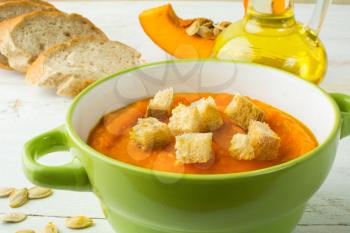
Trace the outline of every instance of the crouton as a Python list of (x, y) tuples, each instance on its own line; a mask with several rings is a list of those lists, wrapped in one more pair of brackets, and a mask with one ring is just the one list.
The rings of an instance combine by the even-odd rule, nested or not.
[(250, 144), (251, 144), (254, 149), (255, 157), (255, 159), (260, 160), (272, 160), (277, 158), (279, 154), (280, 142), (281, 141), (279, 136), (270, 128), (268, 124), (257, 121), (252, 120), (250, 123), (248, 130), (248, 135)]
[(233, 99), (228, 105), (225, 110), (225, 114), (236, 124), (243, 129), (246, 130), (248, 129), (250, 120), (264, 121), (264, 111), (262, 110), (258, 107), (251, 101), (247, 98), (240, 95), (241, 94), (236, 94)]
[(236, 159), (239, 160), (252, 160), (255, 158), (254, 149), (251, 145), (249, 139), (248, 135), (244, 134), (235, 134), (232, 139), (231, 142), (229, 150), (231, 156)]
[(213, 131), (219, 128), (223, 125), (223, 120), (220, 113), (217, 108), (215, 101), (212, 97), (207, 97), (209, 98), (203, 98), (191, 104), (194, 106), (196, 106), (200, 114), (202, 126), (202, 129), (204, 132)]
[(132, 129), (130, 133), (130, 138), (140, 146), (144, 150), (157, 149), (165, 146), (171, 142), (172, 135), (168, 127), (165, 123), (160, 122), (158, 119), (149, 117), (150, 118), (140, 118), (137, 123)]
[(183, 134), (176, 137), (176, 142), (175, 146), (176, 152), (176, 160), (181, 163), (185, 164), (198, 163), (206, 163), (211, 159), (213, 154), (212, 149), (212, 139), (213, 133), (190, 133), (188, 134)]
[(161, 119), (170, 115), (173, 102), (173, 97), (174, 93), (173, 92), (173, 88), (167, 88), (156, 93), (153, 99), (151, 99), (147, 109), (146, 117), (154, 117), (160, 119)]
[(173, 135), (177, 135), (187, 133), (191, 133), (200, 132), (201, 130), (201, 121), (199, 112), (197, 108), (193, 106), (187, 106), (180, 104), (180, 105), (173, 109), (172, 112), (172, 116), (170, 117), (168, 126), (170, 129)]

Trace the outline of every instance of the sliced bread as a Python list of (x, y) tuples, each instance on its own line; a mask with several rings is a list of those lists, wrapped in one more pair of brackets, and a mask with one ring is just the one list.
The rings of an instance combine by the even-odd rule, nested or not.
[(50, 5), (43, 4), (37, 3), (27, 0), (20, 0), (18, 1), (13, 1), (1, 2), (0, 0), (0, 23), (5, 20), (16, 17), (23, 14), (29, 13), (35, 11), (52, 10), (56, 10), (56, 8)]
[[(34, 11), (49, 10), (56, 10), (56, 8), (49, 4), (43, 4), (39, 2), (38, 3), (34, 1), (25, 0), (13, 1), (2, 1), (0, 0), (0, 23), (2, 23), (7, 20), (18, 16), (24, 14), (29, 13)], [(8, 62), (7, 57), (1, 54), (0, 55), (0, 67), (3, 68), (7, 69), (11, 69), (8, 64)]]
[(10, 67), (18, 71), (25, 73), (32, 62), (37, 58), (39, 54), (55, 45), (59, 44), (76, 37), (91, 35), (98, 36), (102, 38), (107, 38), (106, 35), (91, 22), (87, 19), (77, 14), (67, 14), (56, 11), (36, 11), (31, 13), (25, 14), (8, 20), (0, 25), (0, 52), (7, 57)]
[(57, 88), (57, 94), (63, 96), (73, 96), (77, 94), (87, 86), (93, 82), (99, 79), (119, 71), (136, 65), (140, 63), (140, 54), (135, 50), (121, 43), (114, 41), (110, 41), (104, 38), (90, 37), (83, 37), (74, 39), (62, 44), (53, 47), (42, 53), (34, 63), (29, 67), (26, 77), (27, 81), (34, 85), (55, 88)]
[[(40, 0), (28, 0), (28, 1), (43, 5), (45, 5), (49, 6), (54, 7), (54, 6), (46, 1)], [(0, 3), (4, 3), (18, 1), (16, 0), (0, 0)]]

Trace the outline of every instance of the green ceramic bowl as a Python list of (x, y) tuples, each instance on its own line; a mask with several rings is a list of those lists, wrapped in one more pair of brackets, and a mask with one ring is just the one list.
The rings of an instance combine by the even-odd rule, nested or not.
[[(77, 97), (69, 109), (65, 125), (50, 131), (31, 140), (25, 145), (23, 160), (24, 170), (28, 178), (37, 185), (70, 190), (94, 192), (101, 202), (106, 217), (115, 230), (120, 233), (288, 233), (292, 231), (303, 214), (306, 203), (323, 183), (332, 166), (340, 138), (350, 133), (350, 97), (339, 94), (329, 95), (316, 86), (283, 71), (259, 65), (208, 60), (192, 61), (183, 61), (154, 63), (124, 71), (95, 83)], [(217, 92), (240, 93), (263, 101), (284, 110), (299, 119), (311, 129), (321, 144), (311, 152), (292, 161), (265, 169), (245, 173), (213, 175), (175, 174), (145, 169), (111, 159), (89, 147), (86, 142), (89, 133), (103, 115), (145, 96), (152, 96), (157, 90), (173, 86), (176, 92)], [(36, 162), (39, 157), (51, 152), (69, 150), (74, 157), (71, 163), (56, 167), (48, 167)]]

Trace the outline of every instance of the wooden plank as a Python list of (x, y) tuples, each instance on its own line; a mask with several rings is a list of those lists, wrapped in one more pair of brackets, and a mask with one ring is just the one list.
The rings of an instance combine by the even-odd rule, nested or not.
[[(53, 222), (58, 228), (60, 232), (69, 233), (76, 233), (77, 230), (68, 229), (65, 225), (65, 217), (57, 217), (51, 216), (53, 217), (37, 216), (29, 216), (26, 220), (20, 223), (14, 224), (6, 224), (6, 231), (0, 233), (13, 233), (19, 230), (26, 229), (30, 229), (34, 230), (38, 232), (49, 222)], [(350, 226), (332, 225), (298, 225), (293, 233), (348, 233), (350, 230)], [(93, 219), (94, 223), (92, 227), (82, 230), (85, 233), (114, 233), (114, 232), (106, 220), (102, 219)]]
[(82, 230), (70, 229), (65, 226), (65, 222), (66, 218), (64, 217), (59, 217), (51, 216), (53, 217), (39, 216), (28, 216), (26, 220), (20, 223), (12, 224), (6, 224), (5, 229), (0, 228), (0, 233), (14, 233), (18, 230), (29, 229), (35, 230), (38, 233), (47, 223), (51, 222), (55, 224), (58, 228), (59, 232), (66, 233), (75, 233), (79, 232), (90, 233), (115, 233), (111, 228), (106, 220), (102, 219), (93, 219), (94, 223), (93, 227), (87, 228)]
[[(0, 186), (31, 187), (30, 183), (25, 177), (21, 169), (21, 155), (23, 144), (29, 139), (38, 134), (63, 124), (66, 112), (72, 99), (57, 97), (52, 90), (47, 90), (26, 85), (22, 76), (14, 72), (0, 71), (0, 137), (1, 141), (0, 166)], [(328, 179), (319, 191), (311, 200), (304, 216), (296, 231), (298, 233), (323, 233), (334, 232), (341, 233), (350, 232), (350, 155), (350, 137), (341, 143), (337, 159)], [(138, 22), (137, 16), (141, 10), (164, 3), (159, 1), (145, 1), (141, 2), (125, 1), (90, 1), (86, 2), (57, 2), (57, 6), (64, 11), (80, 13), (89, 18), (105, 31), (113, 39), (126, 42), (141, 51), (145, 60), (152, 61), (170, 59), (170, 57), (157, 47), (143, 32)], [(62, 191), (55, 191), (54, 195), (48, 199), (33, 201), (16, 210), (39, 216), (31, 216), (23, 223), (12, 225), (6, 225), (0, 224), (0, 233), (12, 233), (16, 230), (23, 227), (32, 227), (37, 230), (49, 221), (54, 221), (58, 223), (63, 232), (70, 232), (63, 227), (64, 217), (83, 214), (96, 218), (97, 223), (95, 227), (86, 232), (94, 232), (113, 233), (103, 217), (98, 201), (93, 194)], [(350, 52), (348, 48), (348, 42), (350, 38), (350, 24), (343, 23), (350, 19), (350, 6), (332, 6), (321, 34), (323, 40), (328, 50), (329, 60), (329, 70), (325, 81), (322, 85), (327, 91), (337, 91), (350, 94), (350, 84), (348, 76), (350, 72)], [(242, 17), (242, 8), (241, 3), (236, 3), (220, 1), (210, 2), (180, 1), (173, 4), (182, 17), (205, 16), (219, 21), (226, 19), (236, 20)], [(298, 4), (296, 9), (297, 17), (300, 21), (307, 22), (313, 5), (302, 5)], [(6, 199), (0, 199), (0, 213), (15, 211), (9, 208)]]
[(294, 232), (295, 233), (349, 233), (350, 231), (350, 226), (329, 225), (306, 225), (308, 226), (299, 225)]

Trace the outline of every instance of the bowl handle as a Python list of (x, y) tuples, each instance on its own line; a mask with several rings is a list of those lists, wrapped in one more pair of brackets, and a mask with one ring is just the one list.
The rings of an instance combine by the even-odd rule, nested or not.
[(342, 115), (342, 121), (341, 138), (343, 138), (349, 135), (350, 135), (350, 96), (338, 93), (332, 93), (331, 95), (338, 105)]
[(52, 152), (63, 151), (67, 151), (70, 149), (65, 128), (65, 125), (57, 128), (36, 137), (27, 142), (24, 147), (24, 151), (22, 159), (23, 167), (25, 173), (29, 180), (40, 186), (61, 189), (65, 189), (77, 191), (85, 191), (90, 190), (90, 183), (87, 175), (79, 160), (75, 158), (70, 162), (61, 166), (46, 166), (37, 162), (38, 158)]

